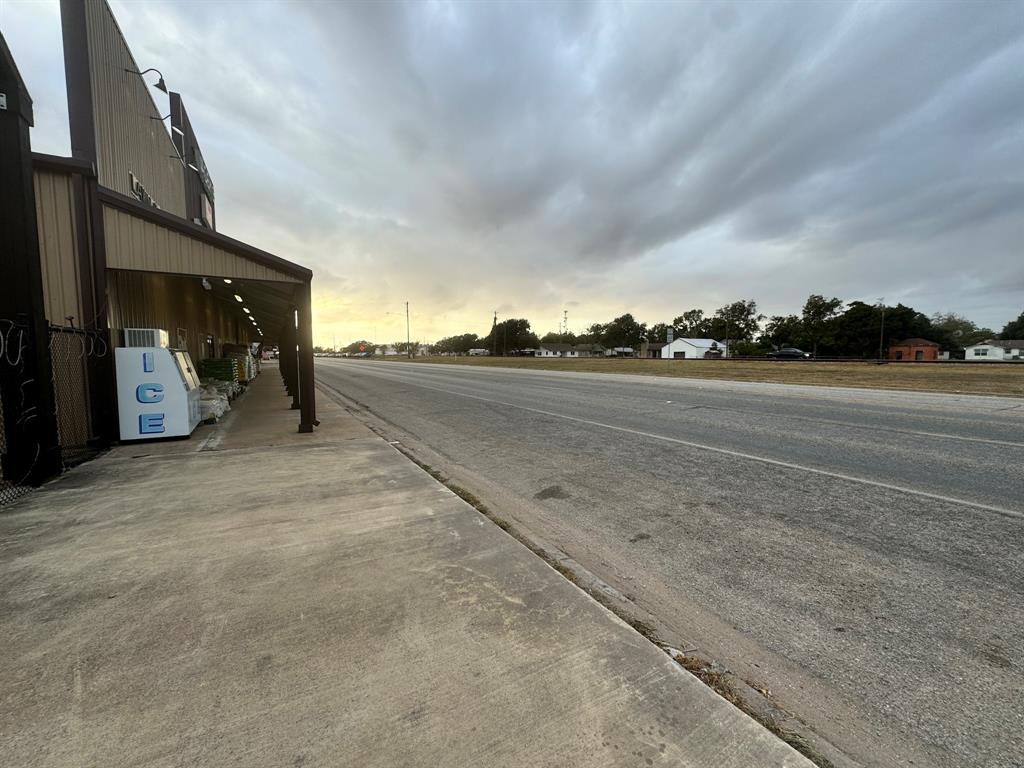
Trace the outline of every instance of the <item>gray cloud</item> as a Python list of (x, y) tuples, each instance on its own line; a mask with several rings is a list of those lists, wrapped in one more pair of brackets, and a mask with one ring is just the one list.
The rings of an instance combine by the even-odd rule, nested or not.
[(497, 305), (551, 327), (567, 305), (581, 324), (627, 309), (650, 321), (742, 297), (755, 297), (770, 312), (793, 311), (809, 292), (908, 301), (924, 311), (955, 310), (999, 326), (1024, 305), (1024, 98), (1024, 4), (1014, 3), (464, 3), (114, 4), (138, 60), (154, 63), (184, 94), (217, 184), (221, 228), (315, 267), (320, 291), (337, 298), (336, 322), (358, 325), (360, 316), (409, 298), (428, 336), (458, 331), (472, 316), (480, 326)]

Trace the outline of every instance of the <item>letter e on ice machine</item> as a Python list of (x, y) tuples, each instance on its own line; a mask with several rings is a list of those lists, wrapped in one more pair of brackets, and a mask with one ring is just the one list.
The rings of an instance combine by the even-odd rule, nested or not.
[(200, 420), (200, 384), (188, 351), (168, 348), (168, 332), (156, 329), (125, 329), (126, 346), (115, 349), (116, 372), (120, 434), (121, 440), (130, 440), (185, 436), (190, 435)]

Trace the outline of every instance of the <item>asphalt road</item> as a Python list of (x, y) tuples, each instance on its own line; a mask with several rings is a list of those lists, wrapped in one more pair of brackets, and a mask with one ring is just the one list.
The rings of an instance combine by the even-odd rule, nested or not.
[(501, 513), (565, 551), (712, 656), (773, 697), (861, 764), (1024, 767), (1024, 400), (384, 362), (321, 360), (317, 377), (389, 424), (388, 433), (434, 460)]

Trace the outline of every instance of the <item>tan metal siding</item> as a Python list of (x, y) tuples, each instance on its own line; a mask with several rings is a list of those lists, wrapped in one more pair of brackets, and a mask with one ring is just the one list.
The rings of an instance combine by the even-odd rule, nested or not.
[(110, 207), (104, 207), (104, 218), (107, 267), (113, 269), (126, 269), (176, 274), (296, 283), (301, 281), (291, 276), (176, 232)]
[[(130, 51), (111, 11), (105, 0), (86, 0), (86, 15), (97, 151), (97, 171), (99, 184), (127, 195), (133, 195), (128, 174), (133, 173), (162, 210), (181, 216), (185, 215), (184, 169), (161, 117), (169, 110), (159, 112), (146, 84), (158, 77), (154, 72), (142, 77), (123, 70), (141, 71)], [(162, 103), (167, 97), (159, 94)]]
[(73, 317), (76, 325), (80, 327), (93, 319), (82, 317), (80, 291), (79, 257), (74, 212), (72, 179), (68, 175), (36, 170), (34, 180), (40, 259), (43, 283), (45, 315), (50, 323), (65, 326), (67, 317)]
[(111, 336), (115, 345), (121, 344), (120, 331), (126, 328), (158, 328), (168, 331), (172, 345), (179, 345), (178, 339), (181, 335), (190, 354), (197, 361), (206, 355), (202, 343), (208, 334), (214, 336), (218, 355), (222, 343), (246, 343), (256, 339), (251, 326), (244, 322), (238, 307), (230, 303), (216, 300), (202, 288), (200, 280), (194, 277), (127, 271), (109, 270), (107, 274)]

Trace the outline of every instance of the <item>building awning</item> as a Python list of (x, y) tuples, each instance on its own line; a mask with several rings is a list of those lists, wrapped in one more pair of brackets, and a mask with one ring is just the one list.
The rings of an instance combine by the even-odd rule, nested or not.
[(306, 268), (108, 189), (100, 187), (97, 193), (103, 209), (106, 267), (110, 269), (150, 272), (206, 278), (213, 296), (228, 303), (236, 302), (247, 307), (258, 320), (266, 343), (281, 343), (281, 329), (289, 325), (294, 326), (294, 310), (300, 305), (303, 291), (307, 291), (313, 273)]

